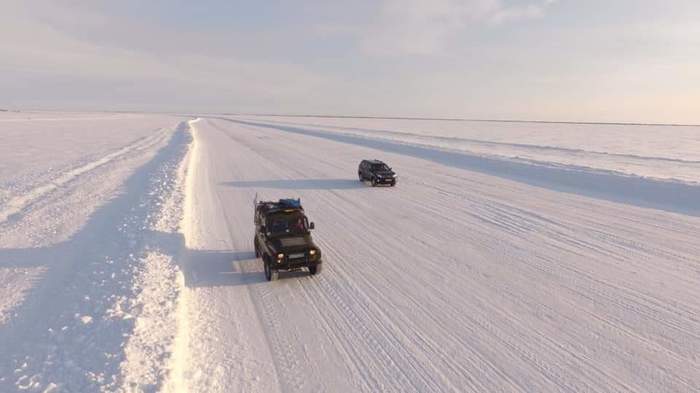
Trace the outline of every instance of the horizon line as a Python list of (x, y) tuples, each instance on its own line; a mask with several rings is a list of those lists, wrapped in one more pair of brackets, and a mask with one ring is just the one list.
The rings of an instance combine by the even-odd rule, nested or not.
[(495, 119), (473, 118), (447, 117), (403, 116), (355, 115), (315, 114), (250, 113), (216, 112), (157, 111), (139, 110), (80, 110), (52, 109), (20, 109), (0, 108), (0, 112), (72, 112), (95, 113), (131, 113), (154, 114), (189, 115), (198, 113), (205, 115), (244, 116), (293, 117), (329, 118), (350, 119), (398, 120), (448, 121), (477, 122), (508, 123), (524, 123), (557, 124), (599, 125), (632, 126), (659, 126), (682, 127), (700, 127), (700, 123), (696, 124), (690, 123), (669, 123), (647, 122), (619, 121), (577, 121), (529, 119)]
[(682, 123), (658, 123), (636, 122), (614, 121), (607, 122), (601, 121), (571, 121), (510, 119), (485, 119), (477, 118), (441, 117), (423, 117), (401, 116), (384, 116), (362, 115), (333, 115), (311, 114), (284, 114), (262, 113), (223, 113), (223, 115), (248, 116), (290, 117), (340, 118), (360, 119), (409, 120), (451, 121), (476, 122), (490, 122), (513, 123), (532, 123), (555, 124), (570, 124), (593, 125), (623, 125), (646, 126), (662, 126), (685, 127), (700, 127), (700, 124)]

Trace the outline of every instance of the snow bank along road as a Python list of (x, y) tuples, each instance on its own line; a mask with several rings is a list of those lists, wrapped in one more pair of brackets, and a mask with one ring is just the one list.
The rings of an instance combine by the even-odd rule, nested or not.
[[(691, 199), (678, 208), (650, 208), (629, 197), (615, 198), (557, 185), (470, 166), (457, 155), (437, 148), (404, 149), (384, 140), (350, 138), (320, 129), (292, 128), (258, 118), (209, 118), (194, 121), (169, 120), (176, 125), (112, 150), (116, 156), (97, 166), (84, 163), (55, 176), (66, 181), (21, 197), (12, 192), (2, 199), (0, 235), (7, 236), (0, 249), (0, 277), (21, 293), (0, 304), (0, 391), (322, 392), (326, 391), (583, 392), (700, 392), (700, 222)], [(302, 273), (281, 273), (279, 281), (267, 283), (252, 250), (252, 202), (255, 192), (267, 199), (298, 195), (317, 228), (313, 236), (324, 253), (324, 271), (314, 278)], [(36, 211), (62, 202), (57, 193), (75, 199), (97, 180), (95, 171), (108, 178), (114, 192), (95, 191), (100, 203), (69, 239), (42, 246), (12, 246), (32, 231)], [(356, 181), (356, 166), (362, 158), (384, 158), (400, 175), (397, 188), (371, 188)]]

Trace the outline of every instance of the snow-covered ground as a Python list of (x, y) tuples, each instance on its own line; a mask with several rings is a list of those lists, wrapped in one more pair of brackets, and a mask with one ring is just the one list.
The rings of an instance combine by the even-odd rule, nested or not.
[(607, 170), (661, 179), (672, 179), (700, 183), (700, 126), (686, 126), (521, 122), (467, 121), (457, 120), (398, 120), (347, 118), (257, 116), (250, 119), (261, 119), (268, 123), (287, 124), (372, 137), (426, 145), (479, 154), (544, 163), (551, 163)]
[[(0, 181), (5, 196), (0, 207), (0, 391), (78, 391), (115, 390), (133, 381), (135, 371), (145, 386), (156, 377), (144, 378), (150, 371), (149, 356), (162, 363), (168, 340), (159, 339), (174, 334), (175, 324), (167, 320), (170, 333), (159, 326), (158, 313), (174, 309), (178, 287), (176, 265), (164, 262), (150, 234), (174, 227), (165, 217), (172, 211), (181, 216), (180, 202), (175, 203), (176, 166), (180, 165), (190, 139), (185, 118), (135, 115), (37, 113), (20, 117), (0, 117), (2, 168), (8, 168)], [(147, 353), (122, 368), (123, 363), (140, 351)], [(143, 330), (152, 330), (151, 340), (141, 338)]]
[(287, 131), (333, 139), (445, 162), (465, 168), (541, 186), (620, 201), (693, 214), (700, 214), (700, 126), (559, 123), (440, 120), (401, 120), (348, 118), (262, 116), (242, 117), (247, 122)]
[[(700, 391), (700, 241), (700, 202), (696, 166), (699, 161), (698, 128), (510, 123), (450, 124), (438, 121), (220, 116), (184, 117), (126, 114), (4, 114), (0, 114), (1, 151), (0, 259), (0, 391), (316, 392), (320, 391), (405, 392), (691, 392)], [(316, 228), (314, 237), (324, 254), (325, 271), (313, 278), (304, 273), (282, 273), (279, 281), (267, 283), (252, 250), (252, 200), (256, 193), (267, 199), (299, 196)], [(371, 188), (356, 180), (357, 163), (364, 158), (384, 158), (400, 175), (397, 188)]]
[(672, 179), (700, 183), (700, 126), (686, 126), (520, 122), (467, 121), (453, 120), (398, 120), (345, 118), (258, 116), (249, 118), (263, 120), (267, 123), (283, 124), (352, 134), (438, 147), (472, 153), (520, 160), (528, 162), (559, 164), (614, 171), (628, 174), (661, 179)]

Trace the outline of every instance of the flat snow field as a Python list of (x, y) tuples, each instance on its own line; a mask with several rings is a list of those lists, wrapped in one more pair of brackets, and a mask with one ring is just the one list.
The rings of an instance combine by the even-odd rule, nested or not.
[[(257, 116), (179, 116), (120, 114), (0, 114), (0, 334), (0, 391), (253, 392), (700, 392), (700, 191), (697, 173), (700, 128), (585, 125), (486, 122), (457, 124), (434, 121), (265, 117)], [(267, 282), (253, 252), (253, 197), (299, 197), (316, 228), (314, 238), (323, 252), (324, 270), (312, 278), (305, 272), (281, 273), (279, 281)], [(357, 165), (362, 158), (382, 158), (400, 174), (396, 188), (373, 188), (357, 180)]]

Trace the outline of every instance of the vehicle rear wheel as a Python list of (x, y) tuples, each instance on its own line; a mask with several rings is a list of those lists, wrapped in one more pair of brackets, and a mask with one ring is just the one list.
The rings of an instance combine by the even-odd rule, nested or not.
[(321, 269), (322, 265), (318, 264), (317, 265), (313, 265), (309, 266), (309, 269), (310, 275), (315, 275), (321, 272), (322, 268)]
[(359, 171), (358, 173), (358, 177), (361, 182), (365, 181), (364, 180), (364, 179), (361, 173)]
[(259, 246), (258, 241), (256, 236), (254, 239), (254, 243), (255, 257), (258, 258), (260, 257)]

